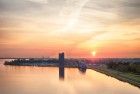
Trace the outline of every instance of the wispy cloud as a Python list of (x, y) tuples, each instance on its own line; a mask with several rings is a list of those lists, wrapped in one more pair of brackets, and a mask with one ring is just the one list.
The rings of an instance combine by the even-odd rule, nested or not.
[[(95, 48), (101, 47), (105, 47), (109, 44), (113, 44), (113, 42), (124, 40), (123, 43), (127, 42), (131, 39), (136, 39), (127, 44), (128, 46), (133, 45), (140, 46), (136, 43), (139, 41), (140, 21), (140, 0), (11, 0), (0, 0), (0, 42), (1, 42), (0, 46), (8, 45), (8, 42), (15, 45), (28, 45), (31, 43), (37, 43), (43, 46), (40, 47), (51, 47), (63, 45), (64, 49), (68, 49), (69, 45), (70, 46), (76, 49), (79, 45), (87, 45), (86, 50), (88, 51), (89, 44), (97, 44)], [(4, 47), (3, 50), (7, 50)], [(51, 45), (54, 43), (55, 45)]]

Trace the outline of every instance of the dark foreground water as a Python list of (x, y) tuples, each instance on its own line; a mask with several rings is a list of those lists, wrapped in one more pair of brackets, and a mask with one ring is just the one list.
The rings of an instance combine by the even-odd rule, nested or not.
[(120, 81), (116, 79), (97, 72), (93, 70), (88, 70), (87, 69), (86, 74), (81, 74), (78, 69), (68, 68), (65, 69), (65, 77), (64, 81), (60, 80), (59, 79), (58, 68), (48, 67), (34, 67), (14, 66), (4, 66), (3, 64), (5, 60), (0, 59), (0, 94), (140, 94), (140, 89), (127, 83), (123, 82)]

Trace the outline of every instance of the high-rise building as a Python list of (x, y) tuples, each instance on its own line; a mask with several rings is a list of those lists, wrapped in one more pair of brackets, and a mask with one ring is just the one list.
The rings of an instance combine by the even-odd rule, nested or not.
[(59, 78), (63, 79), (64, 77), (64, 62), (65, 58), (64, 57), (64, 53), (59, 53)]

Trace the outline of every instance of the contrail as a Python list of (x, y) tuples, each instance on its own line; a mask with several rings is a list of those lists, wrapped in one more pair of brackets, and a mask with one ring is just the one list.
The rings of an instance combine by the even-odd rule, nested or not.
[[(65, 28), (62, 29), (65, 31), (67, 31), (73, 29), (76, 25), (76, 24), (78, 21), (78, 19), (80, 15), (82, 9), (89, 0), (83, 0), (79, 1), (80, 0), (76, 1), (79, 3), (77, 5), (79, 6), (73, 9), (71, 14), (70, 15), (69, 19), (67, 21)], [(73, 13), (73, 11), (74, 11), (74, 12)]]
[[(61, 24), (62, 23), (63, 24), (62, 27), (61, 27), (58, 29), (54, 31), (50, 32), (50, 35), (53, 35), (53, 33), (56, 37), (56, 33), (58, 37), (63, 35), (60, 34), (64, 33), (62, 34), (68, 34), (70, 30), (72, 32), (75, 26), (77, 25), (79, 17), (83, 7), (85, 6), (88, 1), (91, 1), (89, 0), (68, 0), (66, 1), (65, 2), (65, 6), (64, 4), (62, 11), (61, 9), (60, 14), (59, 16), (61, 20), (59, 20)], [(76, 1), (76, 5), (75, 3)], [(60, 32), (62, 33), (59, 33)]]

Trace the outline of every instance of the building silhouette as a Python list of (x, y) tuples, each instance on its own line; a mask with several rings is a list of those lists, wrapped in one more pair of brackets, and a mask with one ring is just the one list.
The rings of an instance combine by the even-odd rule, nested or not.
[(65, 58), (64, 57), (64, 53), (62, 52), (63, 53), (59, 53), (59, 78), (64, 79), (64, 62)]

